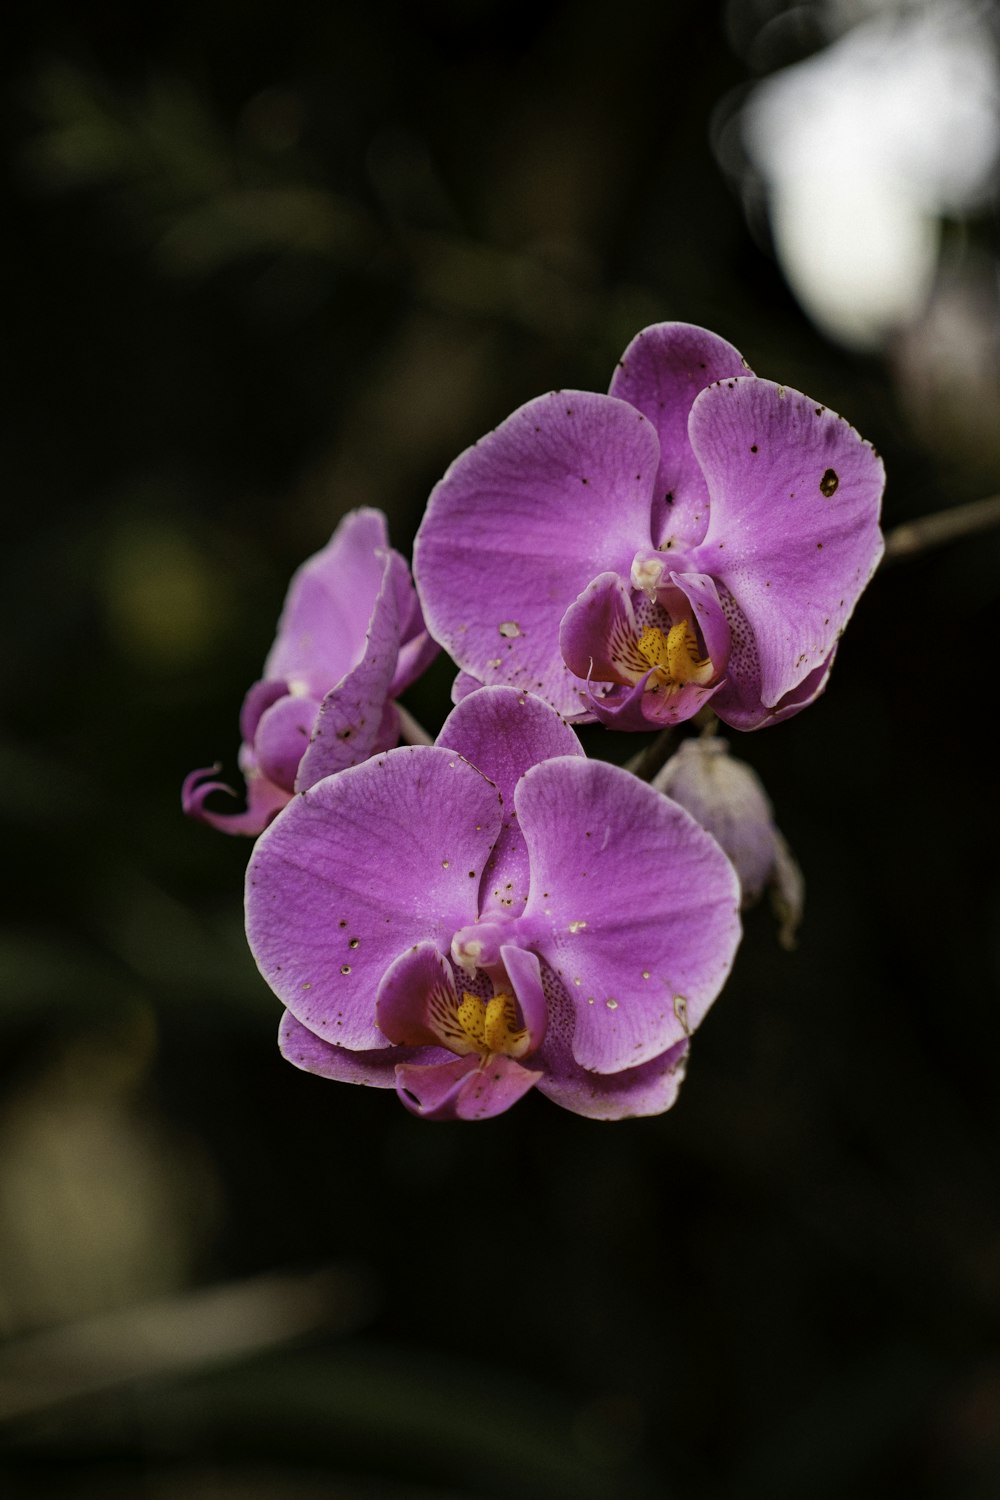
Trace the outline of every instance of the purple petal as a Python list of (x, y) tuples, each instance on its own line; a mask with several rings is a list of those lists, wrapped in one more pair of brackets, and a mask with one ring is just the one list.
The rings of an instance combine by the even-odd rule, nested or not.
[(460, 757), (437, 747), (403, 747), (328, 778), (295, 799), (255, 845), (247, 875), (247, 930), (250, 946), (266, 980), (294, 1015), (321, 1038), (359, 1051), (387, 1044), (373, 1018), (379, 981), (398, 954), (424, 940), (447, 952), (454, 932), (476, 918), (478, 881), (500, 827), (500, 806), (495, 788)]
[(433, 1066), (400, 1065), (397, 1069), (397, 1092), (408, 1109), (424, 1118), (473, 1120), (492, 1117), (506, 1110), (534, 1086), (542, 1075), (503, 1055), (494, 1055), (482, 1062), (476, 1055)]
[(685, 1039), (644, 1064), (612, 1074), (600, 1074), (583, 1069), (568, 1060), (564, 1068), (557, 1068), (545, 1057), (546, 1071), (538, 1086), (540, 1092), (565, 1109), (590, 1118), (608, 1120), (657, 1115), (666, 1112), (675, 1103), (685, 1075), (689, 1043)]
[(740, 731), (750, 731), (780, 722), (796, 714), (816, 699), (826, 687), (837, 649), (836, 644), (827, 658), (771, 709), (762, 702), (761, 666), (753, 633), (732, 597), (722, 590), (721, 597), (731, 629), (732, 647), (726, 681), (719, 688), (713, 700), (713, 709), (724, 722)]
[(265, 664), (263, 677), (304, 684), (318, 700), (362, 658), (373, 605), (382, 585), (388, 541), (385, 517), (374, 509), (359, 509), (344, 516), (326, 547), (305, 562), (293, 576), (279, 623), (276, 639)]
[(244, 745), (252, 745), (256, 731), (264, 712), (290, 692), (289, 685), (282, 680), (260, 680), (252, 685), (245, 695), (240, 715), (240, 729), (241, 739)]
[(450, 1055), (441, 1048), (384, 1047), (368, 1051), (353, 1051), (322, 1040), (311, 1032), (286, 1010), (283, 1015), (279, 1030), (279, 1048), (283, 1057), (301, 1070), (332, 1080), (393, 1089), (396, 1085), (396, 1068), (401, 1063), (427, 1064), (448, 1060)]
[(398, 696), (410, 685), (419, 678), (439, 653), (440, 648), (427, 632), (419, 602), (406, 561), (393, 550), (390, 555), (399, 631), (399, 645), (396, 669), (389, 691), (392, 697)]
[(530, 899), (518, 926), (517, 942), (536, 951), (562, 979), (577, 1011), (573, 1055), (582, 1067), (606, 1074), (637, 1066), (663, 1053), (697, 1026), (726, 978), (739, 938), (739, 886), (734, 870), (717, 845), (685, 811), (625, 771), (603, 762), (558, 758), (531, 769), (520, 782), (515, 800), (529, 852), (531, 876)]
[(500, 957), (520, 1008), (522, 1023), (530, 1035), (532, 1052), (542, 1045), (546, 1032), (548, 1023), (548, 1009), (542, 982), (540, 964), (536, 955), (510, 944), (503, 944), (500, 949)]
[(697, 394), (717, 380), (747, 373), (747, 363), (731, 344), (702, 328), (682, 323), (663, 323), (643, 329), (624, 352), (611, 384), (610, 395), (623, 399), (641, 411), (656, 428), (662, 453), (656, 480), (653, 531), (653, 546), (683, 548), (696, 544), (703, 538), (708, 520), (708, 491), (688, 436), (688, 416)]
[(662, 1113), (674, 1103), (683, 1077), (689, 1043), (686, 1038), (647, 1063), (612, 1074), (600, 1074), (582, 1069), (573, 1056), (572, 1045), (577, 1022), (573, 1003), (562, 981), (547, 964), (543, 969), (535, 954), (504, 948), (504, 954), (508, 975), (516, 971), (525, 989), (535, 990), (546, 1017), (544, 1043), (532, 1060), (544, 1073), (538, 1084), (539, 1091), (565, 1109), (593, 1118), (612, 1119)]
[(688, 558), (688, 567), (715, 576), (732, 595), (750, 629), (759, 666), (762, 706), (770, 710), (825, 664), (883, 550), (877, 519), (885, 474), (878, 456), (845, 421), (801, 394), (755, 378), (727, 380), (703, 392), (693, 405), (689, 427), (692, 445), (704, 471), (711, 496), (710, 525), (703, 542)]
[(590, 582), (566, 611), (560, 623), (559, 640), (564, 659), (573, 672), (583, 679), (631, 685), (635, 680), (635, 671), (648, 676), (649, 666), (637, 652), (636, 644), (639, 633), (628, 585), (618, 573), (604, 572)]
[(454, 705), (458, 704), (471, 694), (479, 690), (484, 684), (477, 678), (468, 673), (460, 671), (453, 680), (451, 692), (451, 700)]
[[(604, 725), (617, 731), (642, 732), (662, 728), (663, 724), (652, 717), (646, 687), (652, 672), (651, 668), (644, 678), (629, 687), (616, 686), (604, 697), (592, 697), (591, 702), (594, 715)], [(660, 703), (659, 697), (653, 702)]]
[(296, 790), (304, 790), (330, 775), (362, 762), (379, 749), (384, 710), (397, 664), (399, 633), (396, 593), (391, 557), (382, 554), (380, 588), (372, 601), (361, 659), (325, 695), (298, 772)]
[(391, 1042), (411, 1048), (425, 1046), (441, 1048), (441, 1039), (432, 1022), (432, 1013), (437, 1000), (439, 1009), (448, 1007), (456, 998), (456, 986), (452, 969), (443, 955), (432, 943), (418, 943), (399, 956), (384, 974), (378, 988), (375, 1011), (379, 1027)]
[(548, 704), (530, 694), (508, 687), (489, 687), (466, 698), (451, 712), (438, 737), (438, 743), (458, 752), (495, 784), (503, 800), (503, 825), (483, 876), (480, 894), (480, 909), (483, 916), (505, 911), (516, 914), (522, 910), (528, 893), (528, 854), (516, 820), (513, 792), (521, 776), (533, 765), (554, 756), (585, 754), (574, 732)]
[(580, 714), (583, 685), (567, 671), (558, 648), (559, 623), (567, 606), (596, 574), (609, 569), (628, 575), (637, 547), (647, 545), (658, 447), (652, 426), (633, 408), (612, 398), (584, 392), (556, 392), (528, 403), (457, 460), (433, 492), (414, 549), (414, 570), (429, 630), (464, 670), (487, 684), (504, 682), (539, 693), (563, 713)]
[(250, 769), (246, 774), (246, 788), (247, 804), (245, 811), (228, 814), (214, 812), (205, 807), (206, 799), (215, 792), (222, 792), (234, 798), (238, 795), (226, 784), (213, 779), (219, 770), (218, 766), (192, 772), (185, 778), (182, 788), (182, 808), (185, 814), (200, 820), (218, 831), (236, 835), (257, 836), (288, 802), (291, 794), (266, 780), (259, 772)]
[(300, 762), (309, 744), (320, 707), (319, 701), (310, 696), (297, 694), (281, 697), (261, 715), (253, 740), (253, 753), (265, 778), (290, 793), (294, 790)]

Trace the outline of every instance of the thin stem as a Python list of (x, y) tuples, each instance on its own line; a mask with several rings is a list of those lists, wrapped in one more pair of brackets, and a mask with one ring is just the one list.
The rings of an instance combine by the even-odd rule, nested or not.
[(405, 744), (414, 745), (433, 745), (433, 739), (403, 705), (397, 702), (396, 706), (399, 716), (401, 738)]
[(674, 732), (674, 726), (667, 726), (658, 733), (656, 737), (625, 764), (625, 769), (635, 774), (639, 779), (650, 781), (668, 758), (672, 744)]
[(1000, 524), (1000, 494), (968, 503), (900, 525), (887, 534), (883, 565), (908, 558), (950, 541)]

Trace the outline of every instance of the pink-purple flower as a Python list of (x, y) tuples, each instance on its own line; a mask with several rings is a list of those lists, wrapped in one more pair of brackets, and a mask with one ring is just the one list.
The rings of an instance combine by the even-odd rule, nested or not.
[(185, 781), (181, 797), (185, 812), (225, 832), (257, 835), (297, 792), (398, 742), (400, 735), (399, 709), (393, 700), (423, 671), (438, 649), (425, 630), (419, 604), (405, 560), (389, 546), (385, 516), (375, 509), (359, 509), (344, 516), (327, 545), (301, 566), (292, 579), (273, 645), (265, 663), (262, 679), (249, 688), (240, 714), (241, 747), (238, 761), (246, 783), (246, 811), (228, 814), (211, 811), (205, 804), (211, 793), (231, 790), (215, 779), (217, 769), (192, 771)]
[(280, 1045), (293, 1064), (330, 1078), (395, 1088), (408, 1109), (430, 1118), (482, 1118), (500, 1113), (533, 1087), (570, 1110), (601, 1119), (659, 1113), (674, 1103), (690, 1037), (724, 982), (739, 939), (739, 886), (734, 871), (713, 839), (677, 804), (619, 768), (585, 758), (573, 732), (549, 706), (526, 693), (502, 686), (471, 694), (451, 713), (435, 745), (392, 749), (303, 790), (255, 844), (247, 876), (247, 933), (260, 970), (286, 1007)]
[(826, 683), (840, 634), (882, 554), (878, 517), (885, 474), (877, 454), (844, 420), (803, 394), (754, 376), (736, 349), (715, 335), (690, 325), (665, 322), (636, 336), (616, 369), (609, 395), (563, 390), (531, 401), (456, 460), (434, 491), (414, 549), (414, 571), (429, 629), (461, 668), (456, 697), (479, 684), (507, 683), (539, 694), (570, 718), (594, 717), (620, 729), (651, 729), (690, 718), (706, 701), (727, 724), (749, 730), (786, 718), (816, 699)]

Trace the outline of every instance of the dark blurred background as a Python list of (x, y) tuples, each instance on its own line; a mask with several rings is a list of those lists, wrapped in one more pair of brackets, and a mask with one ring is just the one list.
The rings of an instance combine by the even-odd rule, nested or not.
[[(489, 1125), (433, 1127), (409, 1117), (391, 1094), (334, 1085), (294, 1071), (274, 1048), (278, 1008), (243, 946), (241, 886), (249, 846), (181, 818), (181, 777), (218, 757), (234, 775), (238, 708), (268, 649), (289, 574), (354, 505), (384, 507), (396, 545), (408, 551), (428, 490), (454, 455), (523, 401), (555, 385), (602, 390), (631, 335), (661, 318), (702, 323), (735, 342), (755, 368), (844, 413), (886, 457), (889, 528), (1000, 489), (1000, 320), (997, 291), (995, 12), (988, 6), (853, 3), (428, 0), (358, 6), (223, 0), (155, 6), (37, 1), (5, 10), (4, 446), (0, 1010), (0, 1491), (14, 1500), (405, 1500), (912, 1497), (983, 1500), (1000, 1493), (997, 755), (979, 713), (993, 699), (1000, 539), (992, 532), (884, 569), (858, 607), (825, 698), (791, 723), (740, 740), (807, 875), (807, 908), (797, 952), (783, 953), (766, 910), (751, 913), (734, 977), (699, 1034), (678, 1108), (658, 1120), (597, 1125), (532, 1096)], [(445, 715), (450, 675), (443, 663), (406, 700), (434, 733)]]

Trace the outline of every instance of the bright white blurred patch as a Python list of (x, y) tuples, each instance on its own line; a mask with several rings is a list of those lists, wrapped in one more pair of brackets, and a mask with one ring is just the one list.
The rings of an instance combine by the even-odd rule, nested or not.
[(964, 0), (942, 0), (866, 19), (840, 40), (807, 61), (777, 73), (754, 91), (744, 111), (746, 149), (768, 185), (774, 240), (789, 282), (809, 314), (829, 335), (858, 348), (876, 348), (919, 315), (928, 297), (937, 261), (941, 214), (960, 214), (980, 202), (991, 186), (1000, 148), (1000, 81), (993, 38), (979, 11)]

